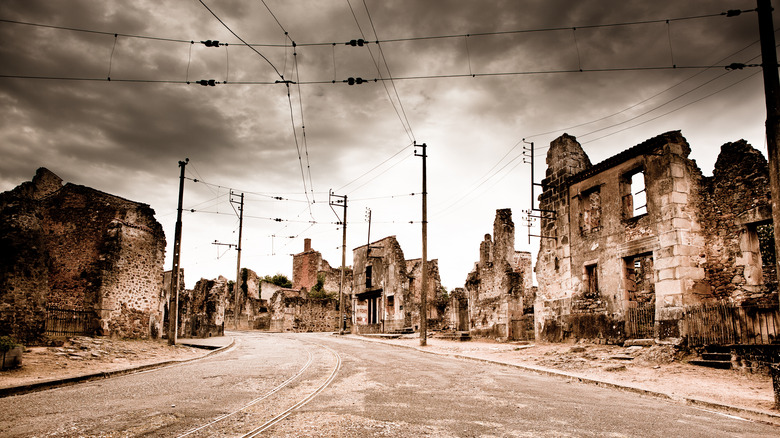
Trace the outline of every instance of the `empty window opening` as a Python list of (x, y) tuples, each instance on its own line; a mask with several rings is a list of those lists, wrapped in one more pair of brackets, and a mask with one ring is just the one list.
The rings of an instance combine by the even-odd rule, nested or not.
[(627, 219), (643, 215), (647, 213), (647, 201), (644, 170), (637, 170), (633, 172), (625, 174), (622, 180), (622, 197), (623, 217)]
[(367, 264), (366, 268), (365, 279), (365, 285), (366, 289), (370, 289), (372, 286), (372, 266)]
[(601, 204), (600, 187), (597, 187), (582, 193), (581, 201), (580, 224), (581, 233), (584, 234), (594, 233), (599, 231), (601, 226)]
[(585, 266), (585, 285), (586, 289), (585, 292), (586, 297), (594, 297), (598, 295), (599, 288), (598, 281), (598, 265), (594, 264)]
[(655, 302), (653, 259), (652, 253), (639, 255), (625, 258), (625, 284), (628, 301), (638, 303), (646, 304)]
[(762, 265), (763, 277), (763, 283), (776, 283), (778, 279), (777, 272), (775, 244), (773, 225), (772, 222), (756, 226), (755, 230), (757, 237)]

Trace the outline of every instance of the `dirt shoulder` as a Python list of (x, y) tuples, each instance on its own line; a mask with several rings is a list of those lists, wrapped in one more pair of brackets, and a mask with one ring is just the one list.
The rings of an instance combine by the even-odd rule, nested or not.
[(574, 344), (541, 344), (499, 343), (485, 339), (462, 342), (429, 338), (426, 347), (419, 347), (419, 336), (408, 335), (399, 339), (371, 339), (375, 342), (383, 342), (437, 353), (516, 365), (542, 372), (561, 373), (584, 380), (597, 381), (637, 390), (663, 394), (673, 399), (689, 402), (700, 401), (705, 408), (708, 403), (762, 413), (772, 418), (771, 422), (780, 424), (780, 411), (774, 408), (774, 395), (771, 378), (768, 374), (752, 373), (746, 370), (722, 370), (687, 364), (687, 358), (670, 345), (660, 345), (628, 347), (582, 343)]
[(61, 347), (28, 347), (23, 354), (21, 367), (0, 372), (0, 388), (12, 387), (68, 378), (97, 373), (115, 371), (168, 361), (175, 361), (191, 359), (205, 355), (205, 350), (183, 345), (169, 346), (165, 340), (118, 340), (105, 338), (76, 337), (68, 339)]

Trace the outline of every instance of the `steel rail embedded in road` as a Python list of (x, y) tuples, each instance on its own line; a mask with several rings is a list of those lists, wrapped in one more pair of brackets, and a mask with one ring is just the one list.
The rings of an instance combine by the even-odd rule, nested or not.
[(256, 436), (275, 425), (286, 418), (295, 410), (303, 407), (332, 383), (341, 367), (341, 357), (336, 351), (326, 346), (319, 344), (315, 344), (331, 352), (336, 360), (336, 365), (327, 380), (314, 391), (294, 405), (276, 416), (261, 426), (242, 436), (242, 438), (250, 438)]
[(211, 421), (210, 422), (196, 428), (190, 430), (178, 436), (177, 438), (182, 438), (209, 427), (234, 415), (244, 410), (269, 397), (290, 384), (303, 374), (310, 366), (313, 362), (313, 356), (311, 352), (307, 350), (308, 359), (305, 365), (295, 374), (262, 396), (254, 399), (242, 407), (232, 412), (220, 416)]

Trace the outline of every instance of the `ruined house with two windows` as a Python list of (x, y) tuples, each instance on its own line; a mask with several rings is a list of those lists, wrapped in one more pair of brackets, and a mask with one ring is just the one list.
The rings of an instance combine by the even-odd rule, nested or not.
[[(538, 339), (553, 340), (585, 338), (612, 341), (628, 338), (679, 338), (691, 335), (695, 330), (688, 318), (692, 306), (720, 303), (735, 306), (763, 306), (777, 311), (777, 282), (772, 235), (768, 169), (766, 158), (743, 140), (723, 145), (711, 177), (705, 177), (689, 155), (691, 148), (678, 130), (652, 138), (594, 166), (575, 138), (565, 134), (553, 141), (547, 154), (547, 170), (538, 204), (542, 211), (540, 248), (535, 269), (539, 288), (535, 304), (535, 328)], [(770, 342), (777, 339), (776, 328), (770, 327), (758, 334)]]

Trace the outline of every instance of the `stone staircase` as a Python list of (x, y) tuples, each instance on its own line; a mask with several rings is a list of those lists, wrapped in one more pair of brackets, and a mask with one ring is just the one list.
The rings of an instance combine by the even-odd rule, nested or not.
[(701, 359), (691, 360), (689, 362), (690, 364), (720, 369), (732, 369), (732, 355), (730, 351), (721, 347), (722, 348), (712, 347), (705, 347), (705, 352), (701, 353)]
[(438, 339), (448, 340), (455, 341), (462, 341), (462, 342), (471, 340), (470, 333), (467, 331), (457, 331), (455, 332), (443, 332), (436, 335)]
[(406, 327), (402, 329), (390, 330), (389, 329), (386, 333), (390, 334), (399, 335), (403, 335), (414, 334), (415, 332), (413, 328), (411, 327)]

